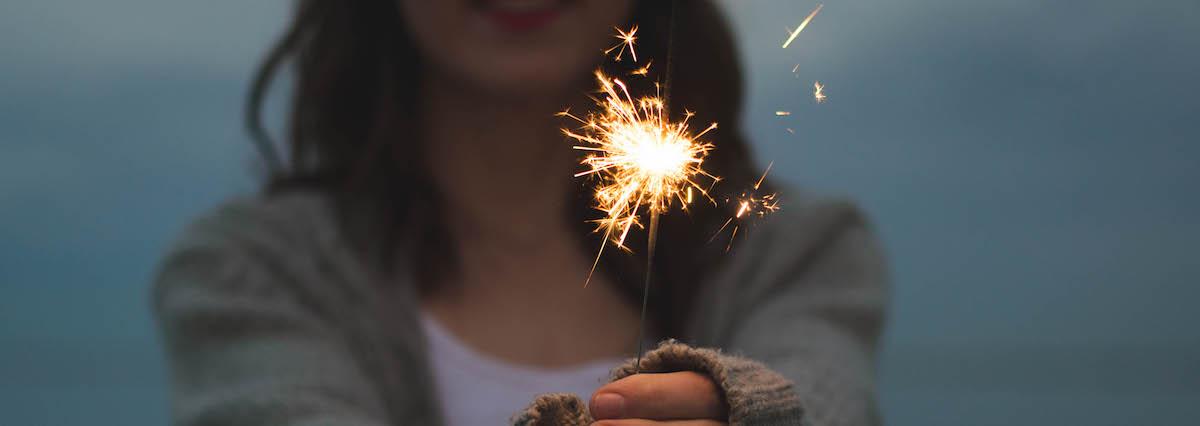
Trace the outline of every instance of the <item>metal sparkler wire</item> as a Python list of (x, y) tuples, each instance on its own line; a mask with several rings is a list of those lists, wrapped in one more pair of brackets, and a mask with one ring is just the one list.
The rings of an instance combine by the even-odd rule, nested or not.
[[(647, 260), (643, 290), (643, 297), (639, 322), (636, 357), (634, 368), (634, 374), (640, 373), (640, 363), (644, 349), (646, 313), (647, 313), (650, 284), (652, 280), (653, 264), (657, 239), (659, 212), (655, 209), (651, 209), (647, 245)], [(674, 41), (678, 0), (671, 0), (668, 12), (669, 16), (666, 58), (663, 99), (668, 117), (670, 112), (673, 68)]]

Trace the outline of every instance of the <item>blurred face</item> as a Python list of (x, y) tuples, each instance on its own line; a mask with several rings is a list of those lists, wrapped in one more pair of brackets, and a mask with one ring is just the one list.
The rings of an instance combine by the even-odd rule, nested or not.
[(616, 42), (613, 27), (621, 24), (628, 15), (633, 0), (400, 0), (403, 18), (425, 59), (430, 72), (459, 84), (495, 95), (510, 96), (529, 96), (559, 94), (579, 83), (602, 58), (602, 49)]

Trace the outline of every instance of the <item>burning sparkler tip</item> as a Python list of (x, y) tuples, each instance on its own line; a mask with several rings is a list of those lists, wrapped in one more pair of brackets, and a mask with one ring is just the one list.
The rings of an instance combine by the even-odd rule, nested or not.
[(579, 143), (574, 148), (591, 152), (581, 163), (588, 168), (576, 176), (595, 175), (599, 182), (595, 195), (598, 210), (605, 212), (605, 217), (596, 221), (597, 231), (603, 230), (606, 240), (624, 251), (630, 251), (624, 242), (631, 229), (643, 227), (639, 220), (640, 214), (649, 213), (653, 216), (664, 213), (678, 200), (684, 207), (691, 202), (693, 190), (707, 194), (697, 182), (697, 178), (715, 178), (701, 170), (701, 163), (713, 146), (698, 139), (716, 127), (716, 123), (696, 134), (689, 130), (688, 121), (693, 115), (689, 110), (682, 121), (672, 122), (669, 118), (664, 100), (656, 96), (634, 98), (621, 80), (607, 76), (600, 70), (595, 73), (604, 98), (595, 100), (602, 111), (587, 115), (586, 126), (578, 131), (564, 130), (567, 135)]

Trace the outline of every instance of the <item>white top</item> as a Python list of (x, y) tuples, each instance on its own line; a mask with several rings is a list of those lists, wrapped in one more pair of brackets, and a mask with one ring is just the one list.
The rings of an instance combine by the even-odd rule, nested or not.
[(574, 393), (586, 402), (608, 375), (610, 369), (622, 363), (622, 359), (600, 360), (569, 367), (549, 369), (510, 363), (479, 353), (467, 346), (435, 320), (430, 314), (421, 314), (422, 327), (427, 338), (430, 364), (443, 417), (447, 426), (505, 425), (512, 416), (527, 406), (539, 393)]

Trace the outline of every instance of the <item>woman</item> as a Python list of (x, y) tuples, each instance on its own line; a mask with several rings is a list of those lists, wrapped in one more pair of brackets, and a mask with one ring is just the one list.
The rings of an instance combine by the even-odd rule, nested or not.
[[(290, 27), (265, 62), (250, 96), (250, 125), (260, 142), (267, 140), (257, 117), (261, 99), (283, 63), (295, 62), (286, 167), (262, 144), (272, 174), (264, 195), (232, 202), (193, 224), (164, 262), (155, 289), (155, 305), (173, 371), (175, 421), (180, 424), (423, 424), (497, 424), (520, 410), (535, 394), (570, 391), (589, 400), (590, 411), (572, 397), (542, 396), (515, 420), (527, 424), (586, 423), (594, 419), (620, 424), (875, 424), (871, 363), (884, 307), (881, 258), (864, 221), (848, 203), (786, 193), (786, 210), (764, 221), (726, 255), (724, 244), (707, 242), (730, 212), (708, 207), (667, 214), (662, 223), (648, 320), (651, 340), (674, 338), (721, 352), (668, 342), (646, 354), (639, 375), (623, 360), (637, 343), (641, 268), (646, 254), (608, 250), (588, 288), (581, 286), (603, 237), (591, 232), (590, 182), (571, 178), (579, 160), (557, 129), (567, 124), (553, 116), (566, 106), (584, 110), (595, 66), (622, 77), (651, 60), (660, 70), (672, 63), (671, 104), (697, 112), (697, 122), (720, 122), (705, 169), (724, 178), (720, 188), (736, 192), (757, 178), (739, 129), (740, 73), (731, 36), (717, 9), (707, 1), (683, 2), (616, 0), (301, 0)], [(638, 61), (605, 59), (600, 52), (612, 42), (612, 27), (638, 25)], [(636, 90), (653, 90), (652, 80), (629, 77)], [(610, 368), (622, 364), (607, 385), (598, 381)]]

